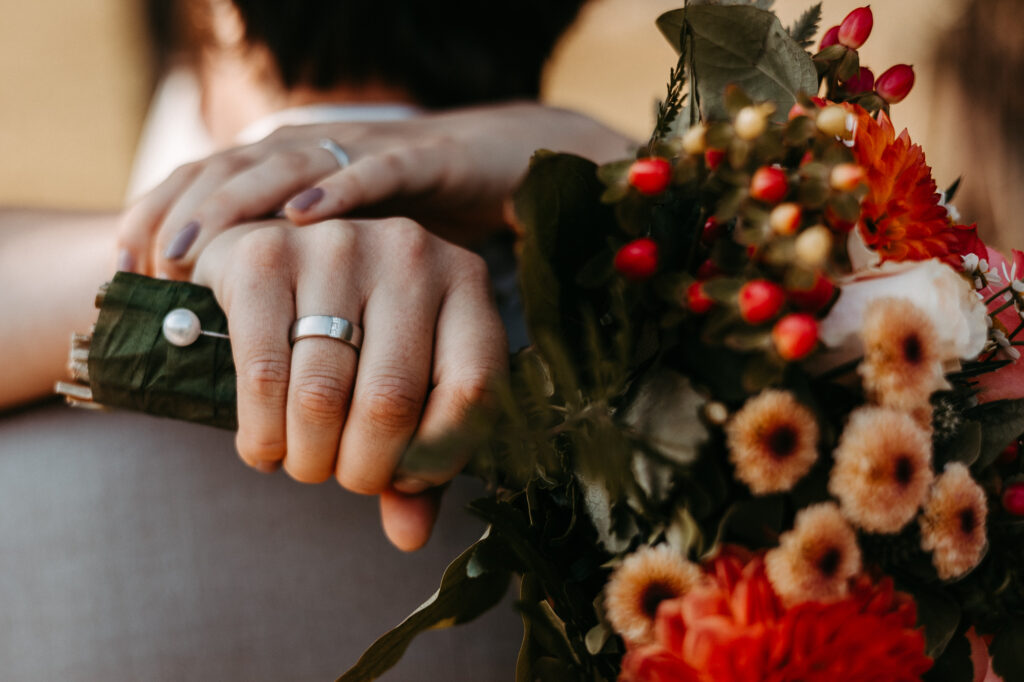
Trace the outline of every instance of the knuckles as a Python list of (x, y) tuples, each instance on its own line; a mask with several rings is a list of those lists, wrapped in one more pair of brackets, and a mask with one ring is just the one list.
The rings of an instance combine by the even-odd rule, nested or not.
[(300, 421), (313, 426), (324, 427), (340, 427), (349, 404), (349, 392), (339, 377), (326, 373), (296, 378), (292, 396)]
[(410, 432), (415, 428), (421, 416), (426, 387), (417, 386), (413, 380), (397, 374), (380, 374), (366, 380), (359, 397), (359, 416), (366, 421), (365, 427), (368, 431), (392, 435)]

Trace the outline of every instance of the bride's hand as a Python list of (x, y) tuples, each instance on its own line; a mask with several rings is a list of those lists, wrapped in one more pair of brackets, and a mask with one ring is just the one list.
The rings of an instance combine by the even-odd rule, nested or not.
[[(256, 144), (228, 150), (180, 168), (126, 212), (119, 233), (120, 262), (136, 272), (186, 278), (205, 245), (231, 225), (270, 215), (282, 209), (290, 220), (300, 226), (370, 208), (378, 215), (409, 214), (454, 243), (471, 246), (502, 226), (502, 205), (526, 169), (531, 153), (541, 147), (583, 154), (598, 161), (614, 159), (628, 152), (629, 140), (588, 118), (572, 112), (526, 102), (465, 109), (392, 122), (322, 124), (282, 128)], [(351, 161), (342, 168), (333, 154), (319, 145), (325, 138), (335, 141)]]
[[(334, 476), (343, 487), (358, 493), (380, 495), (385, 532), (396, 546), (409, 551), (427, 542), (437, 509), (437, 490), (464, 466), (464, 454), (454, 454), (446, 469), (407, 479), (398, 466), (410, 441), (437, 437), (461, 423), (469, 407), (487, 399), (493, 377), (507, 370), (507, 347), (502, 324), (492, 301), (486, 267), (477, 255), (441, 240), (407, 218), (371, 221), (328, 221), (302, 229), (276, 225), (242, 226), (226, 231), (208, 245), (197, 261), (193, 280), (212, 288), (227, 315), (237, 376), (239, 430), (236, 443), (241, 459), (259, 470), (270, 471), (280, 466), (294, 479), (315, 484)], [(316, 315), (342, 317), (363, 328), (362, 350), (328, 337), (308, 337), (289, 344), (289, 329), (296, 318)]]

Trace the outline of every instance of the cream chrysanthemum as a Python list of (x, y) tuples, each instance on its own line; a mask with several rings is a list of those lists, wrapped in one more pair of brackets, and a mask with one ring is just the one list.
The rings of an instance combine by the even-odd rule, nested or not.
[(947, 580), (959, 577), (970, 571), (982, 560), (986, 547), (986, 531), (987, 501), (984, 491), (971, 476), (967, 467), (961, 463), (954, 462), (947, 465), (944, 472), (936, 479), (919, 520), (923, 550), (932, 552), (932, 560), (940, 577)]
[(730, 460), (735, 466), (736, 476), (756, 494), (765, 494), (788, 490), (810, 470), (817, 458), (818, 427), (813, 414), (788, 392), (776, 390), (767, 390), (749, 400), (727, 425), (726, 430)]
[(766, 553), (765, 562), (768, 577), (775, 590), (787, 605), (807, 601), (831, 602), (842, 598), (847, 594), (849, 580), (861, 571), (861, 555), (854, 531), (834, 503), (822, 503), (805, 508), (797, 514), (794, 528), (780, 536), (780, 546)]
[(865, 388), (872, 400), (878, 404), (905, 410), (912, 410), (927, 403), (932, 393), (949, 386), (945, 379), (938, 339), (934, 325), (928, 316), (910, 301), (900, 298), (881, 298), (871, 303), (865, 311), (861, 333), (864, 344), (865, 358), (858, 370), (863, 380)]
[(910, 415), (888, 408), (866, 407), (852, 413), (834, 453), (834, 464), (827, 489), (839, 500), (843, 514), (856, 525), (870, 532), (896, 533), (913, 519), (924, 499), (934, 476), (931, 466), (931, 439)]
[(662, 601), (683, 596), (702, 582), (703, 574), (697, 565), (687, 560), (677, 551), (666, 543), (655, 547), (643, 547), (627, 557), (614, 572), (605, 588), (604, 604), (607, 617), (615, 631), (630, 643), (641, 644), (651, 640), (658, 607)]

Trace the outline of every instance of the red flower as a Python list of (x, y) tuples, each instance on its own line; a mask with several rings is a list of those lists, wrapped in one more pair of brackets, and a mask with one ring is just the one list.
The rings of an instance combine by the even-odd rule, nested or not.
[(895, 591), (889, 578), (875, 584), (863, 577), (851, 583), (851, 596), (834, 603), (803, 602), (786, 611), (768, 580), (761, 556), (747, 561), (736, 551), (726, 550), (708, 566), (709, 585), (692, 591), (682, 598), (664, 601), (658, 609), (655, 643), (629, 649), (623, 660), (620, 682), (781, 682), (800, 679), (804, 682), (900, 682), (916, 680), (932, 665), (924, 653), (924, 635), (915, 628), (916, 608), (911, 598)]
[(854, 151), (858, 162), (867, 172), (868, 192), (862, 203), (860, 230), (865, 243), (880, 255), (883, 261), (925, 260), (937, 257), (955, 267), (960, 268), (960, 256), (981, 250), (979, 257), (985, 257), (975, 226), (954, 225), (942, 203), (921, 146), (912, 144), (906, 130), (897, 137), (889, 116), (880, 111), (877, 121), (860, 106), (847, 105), (857, 118)]

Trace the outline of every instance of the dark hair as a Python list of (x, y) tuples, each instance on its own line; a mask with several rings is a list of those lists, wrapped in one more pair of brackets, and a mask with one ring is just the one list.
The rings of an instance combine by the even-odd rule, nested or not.
[(324, 89), (343, 83), (356, 85), (377, 82), (406, 89), (424, 107), (440, 108), (514, 98), (536, 98), (539, 93), (542, 68), (560, 35), (567, 29), (586, 0), (515, 0), (508, 2), (426, 0), (233, 0), (245, 24), (248, 42), (267, 46), (275, 61), (284, 87), (303, 85)]

